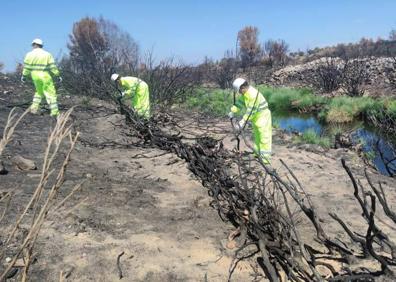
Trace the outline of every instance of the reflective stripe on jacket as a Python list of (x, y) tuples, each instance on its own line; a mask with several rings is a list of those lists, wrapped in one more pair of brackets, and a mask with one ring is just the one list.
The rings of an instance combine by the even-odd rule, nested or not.
[(266, 109), (268, 109), (268, 104), (264, 97), (258, 90), (251, 86), (250, 86), (246, 92), (238, 98), (234, 106), (231, 107), (231, 111), (234, 113), (237, 113), (242, 110), (243, 107), (245, 107), (246, 111), (243, 117), (243, 120), (246, 121), (249, 119), (254, 119), (257, 113), (258, 113)]
[(59, 71), (56, 65), (53, 57), (50, 53), (46, 51), (41, 48), (36, 48), (31, 51), (27, 53), (25, 57), (24, 62), (23, 76), (28, 76), (30, 75), (32, 71), (44, 71), (49, 72), (53, 75), (55, 76), (59, 76)]
[(140, 87), (142, 88), (147, 85), (144, 81), (136, 77), (126, 76), (127, 77), (122, 77), (120, 78), (122, 90), (124, 91), (126, 96), (132, 96), (138, 92)]
[(130, 97), (132, 105), (139, 115), (144, 116), (147, 118), (150, 116), (150, 104), (149, 89), (147, 83), (140, 79), (136, 77), (131, 77), (121, 77), (120, 81), (121, 83), (121, 87), (126, 97)]

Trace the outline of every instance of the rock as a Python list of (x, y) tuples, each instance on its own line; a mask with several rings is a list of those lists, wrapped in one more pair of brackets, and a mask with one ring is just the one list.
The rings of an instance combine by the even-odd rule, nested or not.
[(37, 168), (37, 167), (34, 161), (27, 159), (19, 155), (18, 155), (14, 157), (10, 160), (21, 170), (36, 170)]
[(74, 269), (74, 266), (66, 266), (62, 272), (62, 273), (63, 278), (67, 278), (65, 279), (69, 278)]
[(18, 269), (17, 268), (14, 268), (10, 269), (8, 273), (6, 275), (6, 279), (10, 279), (14, 277), (18, 272)]
[(17, 259), (14, 265), (14, 267), (25, 267), (25, 263), (23, 259), (22, 258), (18, 258), (20, 259)]
[(228, 241), (226, 244), (227, 249), (235, 249), (237, 246), (237, 244), (235, 240), (230, 240), (232, 241)]
[(319, 145), (313, 144), (300, 144), (302, 145), (298, 145), (298, 148), (306, 151), (318, 154), (322, 154), (327, 151), (325, 149)]
[(355, 145), (354, 144), (353, 148), (356, 152), (360, 153), (363, 152), (364, 145), (361, 143), (359, 143)]
[(335, 136), (335, 142), (334, 147), (335, 149), (342, 148), (351, 148), (353, 145), (352, 140), (350, 134), (346, 133), (337, 133)]
[(4, 175), (8, 174), (8, 171), (5, 167), (3, 163), (3, 162), (0, 161), (0, 175)]

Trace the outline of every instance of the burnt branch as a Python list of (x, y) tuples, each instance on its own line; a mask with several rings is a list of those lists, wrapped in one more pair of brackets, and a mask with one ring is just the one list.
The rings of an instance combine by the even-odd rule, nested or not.
[(342, 67), (339, 61), (335, 58), (326, 58), (324, 63), (320, 64), (317, 68), (313, 77), (313, 83), (317, 88), (326, 93), (335, 91), (339, 89), (341, 85), (343, 77)]
[(346, 60), (344, 65), (343, 72), (342, 82), (341, 86), (344, 90), (347, 95), (353, 97), (358, 96), (362, 96), (365, 92), (364, 85), (369, 79), (369, 73), (367, 69), (366, 63), (362, 60), (358, 59), (352, 60)]
[[(363, 267), (355, 268), (362, 259), (361, 253), (351, 251), (355, 248), (346, 242), (334, 240), (327, 235), (311, 199), (298, 179), (285, 162), (282, 162), (288, 173), (288, 177), (282, 177), (273, 169), (251, 154), (239, 152), (239, 145), (241, 141), (249, 144), (244, 133), (233, 132), (238, 144), (233, 151), (226, 150), (221, 141), (206, 137), (196, 138), (195, 143), (185, 141), (179, 131), (166, 128), (165, 122), (156, 115), (151, 120), (141, 120), (134, 114), (133, 110), (120, 103), (121, 112), (126, 116), (127, 122), (146, 146), (150, 146), (175, 154), (186, 162), (190, 170), (202, 183), (212, 198), (211, 206), (215, 208), (222, 219), (231, 222), (241, 233), (237, 252), (254, 243), (258, 248), (255, 254), (260, 256), (261, 266), (266, 276), (272, 281), (279, 281), (284, 277), (291, 281), (324, 281), (329, 278), (338, 281), (351, 281), (347, 279), (363, 278), (369, 280), (381, 275), (394, 277), (390, 267), (394, 264), (393, 256), (377, 252), (375, 248), (376, 244), (384, 244), (393, 252), (393, 242), (377, 226), (374, 221), (375, 208), (372, 201), (369, 209), (365, 195), (360, 195), (360, 183), (343, 161), (344, 167), (351, 179), (356, 198), (363, 211), (368, 226), (366, 236), (359, 236), (335, 215), (333, 216), (343, 227), (346, 233), (358, 243), (368, 258), (382, 265), (382, 271), (372, 270)], [(314, 237), (315, 243), (322, 247), (317, 248), (299, 234), (299, 227), (291, 208), (298, 208), (298, 216), (302, 215), (315, 231)], [(230, 268), (229, 279), (231, 279), (235, 263), (244, 258), (237, 256)], [(320, 261), (321, 257), (333, 262), (332, 263)], [(348, 264), (353, 257), (354, 266)], [(324, 273), (318, 266), (327, 268)], [(173, 128), (182, 128), (172, 123)]]
[(386, 196), (383, 190), (383, 188), (380, 182), (378, 183), (379, 187), (379, 190), (375, 187), (370, 178), (367, 172), (367, 170), (365, 170), (365, 175), (368, 181), (369, 185), (375, 194), (379, 201), (382, 206), (385, 213), (395, 224), (396, 222), (396, 213), (390, 209), (390, 208), (387, 201)]

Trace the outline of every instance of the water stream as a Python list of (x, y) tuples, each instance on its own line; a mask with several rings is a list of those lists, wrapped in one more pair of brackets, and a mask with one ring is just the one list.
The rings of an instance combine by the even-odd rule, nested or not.
[(313, 130), (318, 134), (322, 136), (331, 136), (333, 132), (342, 130), (342, 132), (351, 132), (351, 139), (354, 144), (363, 144), (362, 150), (372, 159), (373, 164), (383, 175), (390, 175), (390, 173), (395, 173), (396, 165), (396, 136), (388, 136), (382, 132), (361, 122), (339, 126), (334, 126), (320, 123), (317, 118), (311, 115), (283, 113), (273, 113), (273, 118), (276, 124), (282, 129), (289, 132), (296, 132), (303, 133), (308, 130)]

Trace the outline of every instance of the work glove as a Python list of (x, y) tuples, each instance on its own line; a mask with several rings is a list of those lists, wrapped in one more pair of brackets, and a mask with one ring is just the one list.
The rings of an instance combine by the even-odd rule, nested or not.
[(23, 84), (24, 83), (26, 82), (26, 78), (23, 76), (21, 76), (20, 80)]
[[(244, 120), (242, 120), (234, 125), (235, 133), (236, 135), (240, 135), (243, 129), (243, 125), (242, 122), (244, 122)], [(242, 126), (240, 125), (242, 124)]]
[(229, 112), (228, 115), (228, 116), (230, 119), (234, 118), (234, 113), (233, 112)]
[(244, 128), (246, 122), (244, 121), (246, 120), (241, 119), (238, 124), (241, 130)]
[(61, 83), (62, 83), (63, 80), (61, 76), (58, 77), (58, 82)]

